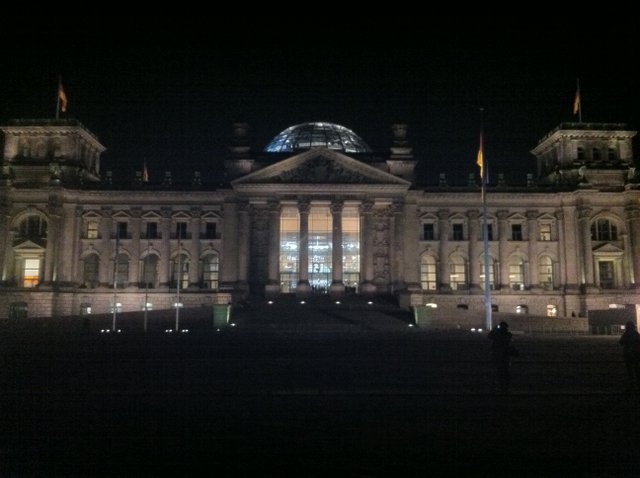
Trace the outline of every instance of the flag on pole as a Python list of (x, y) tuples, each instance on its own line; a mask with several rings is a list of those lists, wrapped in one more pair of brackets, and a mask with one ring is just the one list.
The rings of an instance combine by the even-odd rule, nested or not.
[(483, 136), (481, 132), (480, 136), (479, 145), (479, 149), (477, 155), (477, 159), (476, 163), (480, 169), (480, 177), (483, 181), (484, 179), (484, 175), (483, 177), (484, 172), (483, 159)]
[(63, 88), (63, 86), (61, 80), (59, 81), (58, 90), (58, 99), (60, 107), (60, 111), (65, 112), (66, 112), (67, 108), (67, 104), (68, 102), (66, 94)]
[(143, 164), (142, 181), (145, 183), (149, 182), (149, 176), (147, 167), (146, 163), (146, 159)]
[(579, 113), (580, 111), (581, 105), (580, 90), (579, 85), (578, 85), (575, 96), (573, 106), (573, 113), (574, 115)]

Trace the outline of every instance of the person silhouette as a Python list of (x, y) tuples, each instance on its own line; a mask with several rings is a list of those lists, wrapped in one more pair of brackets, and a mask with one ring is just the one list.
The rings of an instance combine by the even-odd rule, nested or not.
[(627, 390), (631, 391), (635, 389), (636, 391), (640, 390), (640, 335), (637, 330), (635, 322), (629, 320), (625, 325), (625, 331), (622, 335), (618, 343), (623, 346), (623, 356), (628, 378), (628, 385)]
[(511, 358), (517, 355), (517, 349), (511, 345), (512, 334), (509, 330), (509, 326), (506, 322), (502, 321), (493, 329), (489, 332), (488, 337), (492, 341), (491, 352), (491, 359), (493, 364), (496, 368), (497, 376), (497, 391), (500, 393), (509, 393), (509, 388), (511, 380), (510, 371)]

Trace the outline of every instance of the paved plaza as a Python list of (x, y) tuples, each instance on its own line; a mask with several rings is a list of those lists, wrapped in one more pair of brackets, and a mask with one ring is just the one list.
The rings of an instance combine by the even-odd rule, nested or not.
[(0, 325), (1, 366), (0, 371), (0, 475), (13, 477), (86, 476), (280, 476), (285, 473), (295, 476), (637, 476), (640, 459), (640, 395), (625, 392), (625, 373), (616, 336), (551, 336), (516, 334), (513, 339), (521, 354), (512, 365), (513, 383), (510, 395), (496, 394), (486, 334), (467, 331), (426, 331), (410, 326), (410, 316), (388, 310), (308, 309), (273, 310), (261, 305), (233, 312), (234, 327), (215, 330), (209, 310), (182, 311), (180, 326), (190, 332), (163, 332), (175, 324), (172, 314), (150, 313), (147, 334), (142, 331), (140, 314), (118, 317), (119, 333), (100, 333), (111, 325), (110, 316), (48, 320), (3, 321)]

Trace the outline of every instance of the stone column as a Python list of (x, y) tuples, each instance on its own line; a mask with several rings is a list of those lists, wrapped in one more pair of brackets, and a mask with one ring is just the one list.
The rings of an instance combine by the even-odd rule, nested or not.
[(62, 215), (60, 222), (63, 232), (59, 237), (57, 249), (58, 249), (56, 260), (57, 278), (58, 282), (67, 286), (71, 284), (74, 279), (73, 272), (79, 256), (75, 248), (77, 244), (76, 240), (77, 234), (75, 226), (76, 224), (75, 205), (71, 204), (65, 204), (61, 209)]
[(620, 264), (621, 268), (620, 273), (620, 277), (621, 281), (618, 283), (618, 287), (628, 288), (630, 284), (632, 284), (634, 279), (632, 261), (631, 252), (631, 248), (630, 235), (626, 233), (622, 233), (620, 236), (622, 240), (624, 249), (622, 259)]
[(280, 224), (280, 204), (276, 201), (269, 201), (268, 206), (268, 212), (269, 216), (268, 225), (268, 277), (265, 291), (268, 296), (273, 296), (279, 294), (280, 290), (279, 270)]
[(198, 290), (200, 281), (200, 270), (201, 264), (200, 259), (201, 249), (200, 245), (201, 223), (201, 207), (191, 207), (191, 224), (192, 238), (189, 245), (189, 250), (191, 258), (189, 273), (189, 288)]
[(538, 236), (539, 236), (537, 219), (539, 211), (533, 210), (526, 211), (527, 223), (528, 254), (529, 258), (528, 261), (530, 265), (528, 278), (525, 278), (532, 287), (538, 289), (539, 287), (539, 275), (537, 254), (538, 248)]
[(633, 205), (629, 205), (625, 210), (629, 233), (630, 235), (630, 250), (632, 262), (631, 266), (633, 275), (632, 278), (632, 282), (638, 287), (640, 284), (636, 281), (640, 280), (640, 207)]
[(583, 283), (587, 288), (594, 287), (594, 273), (592, 252), (590, 219), (592, 214), (592, 209), (584, 206), (578, 208), (578, 215), (579, 239), (581, 258), (579, 266), (583, 266)]
[(371, 200), (365, 200), (360, 204), (361, 224), (361, 236), (362, 252), (361, 259), (363, 276), (360, 290), (363, 293), (374, 293), (376, 288), (372, 281), (373, 277), (373, 232), (373, 208), (374, 202)]
[(479, 260), (482, 242), (481, 239), (479, 218), (480, 216), (478, 210), (469, 210), (467, 213), (468, 221), (469, 239), (468, 244), (469, 268), (469, 276), (468, 280), (470, 285), (470, 292), (481, 293), (482, 289), (480, 286), (480, 262)]
[(298, 281), (296, 291), (296, 295), (301, 297), (308, 296), (311, 292), (311, 288), (309, 282), (308, 268), (309, 264), (309, 222), (310, 204), (309, 200), (305, 198), (301, 198), (298, 202), (298, 208), (300, 221), (299, 226), (299, 234)]
[(450, 291), (450, 273), (448, 260), (449, 244), (449, 210), (439, 210), (437, 214), (439, 219), (439, 268), (438, 273), (439, 291)]
[(158, 274), (159, 286), (162, 287), (168, 288), (170, 283), (171, 249), (171, 217), (172, 211), (170, 207), (163, 207), (161, 210), (160, 228), (161, 232), (161, 240), (159, 244), (160, 260), (158, 266)]
[(250, 206), (248, 202), (244, 201), (239, 203), (237, 207), (238, 213), (238, 245), (237, 266), (238, 288), (245, 292), (248, 288), (249, 258), (251, 253), (250, 248), (250, 239), (251, 235), (250, 224)]
[(509, 235), (508, 220), (509, 212), (506, 210), (499, 210), (496, 214), (498, 220), (499, 250), (500, 272), (498, 280), (500, 290), (501, 289), (509, 289), (509, 275), (508, 252), (508, 245)]
[(345, 289), (343, 282), (343, 274), (342, 219), (342, 215), (344, 204), (342, 200), (334, 200), (331, 204), (330, 208), (332, 215), (332, 283), (330, 287), (331, 294), (340, 295), (344, 293)]

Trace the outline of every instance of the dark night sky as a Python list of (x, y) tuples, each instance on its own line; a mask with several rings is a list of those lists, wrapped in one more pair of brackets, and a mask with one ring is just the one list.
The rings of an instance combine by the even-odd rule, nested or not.
[(633, 73), (640, 48), (631, 28), (602, 33), (598, 38), (581, 39), (549, 25), (534, 29), (482, 30), (463, 25), (457, 29), (391, 31), (384, 23), (353, 31), (345, 25), (289, 25), (285, 31), (248, 29), (234, 35), (212, 34), (213, 28), (179, 29), (169, 24), (141, 28), (133, 23), (115, 32), (42, 28), (29, 35), (1, 32), (3, 45), (12, 45), (0, 79), (0, 121), (21, 117), (53, 117), (57, 76), (60, 72), (69, 101), (69, 116), (77, 118), (98, 136), (108, 149), (103, 158), (103, 170), (119, 170), (131, 177), (146, 158), (152, 180), (159, 179), (165, 169), (189, 178), (195, 168), (205, 175), (221, 166), (233, 121), (246, 121), (252, 126), (252, 146), (258, 150), (288, 125), (317, 120), (336, 122), (352, 129), (376, 150), (385, 151), (391, 144), (391, 123), (408, 122), (410, 138), (425, 181), (435, 183), (439, 172), (444, 171), (463, 184), (469, 172), (476, 172), (474, 165), (479, 125), (478, 107), (485, 107), (485, 153), (494, 172), (504, 171), (510, 180), (524, 181), (525, 173), (535, 171), (535, 160), (529, 152), (541, 137), (561, 122), (576, 119), (571, 113), (576, 77), (580, 77), (584, 121), (625, 122), (632, 128), (640, 127), (640, 106), (637, 74)]

